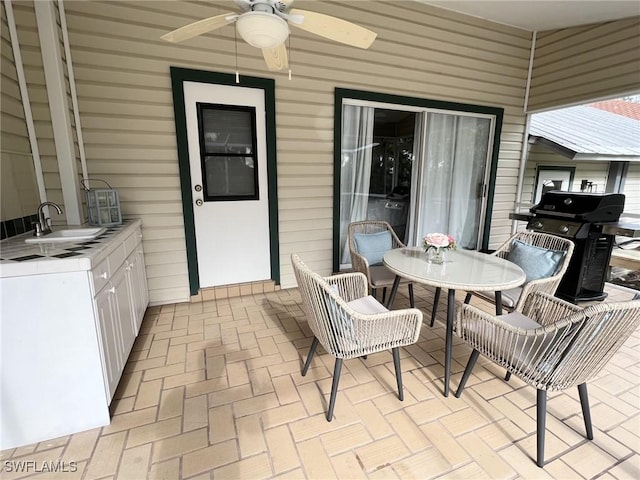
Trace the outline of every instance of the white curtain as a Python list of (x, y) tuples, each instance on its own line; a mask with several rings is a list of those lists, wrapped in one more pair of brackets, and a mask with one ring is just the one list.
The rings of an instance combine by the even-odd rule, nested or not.
[(350, 222), (366, 219), (369, 193), (372, 157), (374, 120), (374, 108), (361, 106), (344, 105), (342, 115), (341, 175), (340, 190), (340, 230), (341, 264), (349, 264), (350, 260), (347, 238), (347, 228)]
[(418, 230), (415, 235), (419, 239), (428, 233), (438, 232), (453, 235), (461, 248), (477, 249), (482, 199), (482, 193), (491, 121), (486, 118), (429, 113), (427, 117), (427, 130), (425, 154), (419, 188), (420, 207), (418, 211)]

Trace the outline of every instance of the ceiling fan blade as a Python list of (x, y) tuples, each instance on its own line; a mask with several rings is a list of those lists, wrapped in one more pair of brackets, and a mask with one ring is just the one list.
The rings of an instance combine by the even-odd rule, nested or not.
[(367, 49), (373, 42), (377, 35), (376, 33), (353, 23), (334, 17), (315, 12), (296, 9), (291, 9), (288, 13), (291, 15), (300, 15), (304, 16), (304, 20), (302, 24), (298, 24), (293, 22), (291, 24), (306, 31), (326, 38), (335, 41), (363, 49)]
[(269, 70), (274, 71), (280, 70), (284, 69), (288, 67), (288, 61), (286, 47), (284, 43), (274, 48), (263, 48), (262, 51), (264, 59)]
[(160, 37), (164, 40), (174, 43), (180, 42), (225, 26), (235, 20), (239, 16), (231, 11), (223, 14), (201, 20), (184, 26), (168, 33)]

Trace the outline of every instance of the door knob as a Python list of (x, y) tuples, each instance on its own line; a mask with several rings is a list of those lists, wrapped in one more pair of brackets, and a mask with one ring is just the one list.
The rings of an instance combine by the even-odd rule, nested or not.
[(196, 203), (197, 206), (202, 206), (203, 204), (203, 200), (201, 199), (197, 199), (195, 203)]
[(202, 191), (202, 186), (198, 184), (197, 186), (196, 184), (194, 188), (196, 192), (198, 192)]

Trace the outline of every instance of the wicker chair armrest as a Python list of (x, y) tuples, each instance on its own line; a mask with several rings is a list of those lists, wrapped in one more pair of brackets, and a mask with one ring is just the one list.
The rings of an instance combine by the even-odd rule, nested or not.
[(330, 285), (335, 286), (337, 295), (347, 302), (352, 301), (367, 296), (368, 292), (367, 278), (363, 273), (357, 272), (353, 272), (347, 273), (324, 277), (324, 280)]
[[(350, 297), (341, 295), (332, 288), (325, 290), (326, 298), (320, 311), (326, 329), (320, 341), (325, 348), (331, 355), (344, 359), (357, 357), (397, 347), (409, 345), (417, 341), (422, 323), (422, 312), (417, 309), (409, 309), (389, 311), (375, 314), (363, 314), (353, 309), (347, 302), (351, 301)], [(339, 276), (339, 282), (333, 284), (347, 286), (350, 280), (354, 280), (362, 286), (366, 286), (363, 281), (365, 277), (361, 274), (345, 274), (327, 278), (335, 280)]]
[(352, 249), (350, 253), (351, 257), (352, 269), (356, 272), (360, 272), (364, 274), (368, 283), (369, 283), (371, 276), (370, 271), (370, 267), (368, 261), (364, 256), (353, 250)]
[(557, 289), (561, 280), (562, 276), (553, 276), (539, 279), (526, 283), (522, 287), (522, 292), (514, 309), (518, 311), (522, 311), (525, 302), (528, 296), (532, 295), (535, 292), (547, 293), (553, 295)]
[[(511, 325), (471, 305), (462, 305), (456, 320), (456, 333), (467, 343), (486, 357), (537, 388), (548, 388), (555, 375), (555, 369), (578, 334), (585, 318), (582, 309), (574, 310), (557, 321), (537, 328), (525, 329)], [(557, 309), (567, 308), (562, 300), (555, 302), (544, 311), (555, 313)], [(553, 297), (539, 300), (549, 303)], [(542, 296), (547, 294), (536, 294), (534, 298)]]
[(508, 250), (496, 250), (491, 254), (499, 258), (506, 259), (507, 256), (509, 252)]
[(517, 327), (511, 326), (493, 315), (483, 311), (478, 308), (468, 304), (459, 304), (454, 325), (454, 332), (474, 349), (501, 365), (506, 366), (505, 352), (509, 350), (509, 346), (517, 343), (520, 335), (527, 335), (527, 331)]
[(551, 325), (574, 313), (581, 312), (585, 309), (558, 298), (547, 292), (534, 290), (527, 292), (523, 290), (520, 303), (522, 304), (521, 313), (544, 326)]
[[(548, 333), (565, 327), (571, 323), (571, 318), (567, 319), (571, 314), (584, 311), (579, 308), (564, 314), (562, 319), (557, 318), (555, 322), (544, 325), (533, 318), (529, 317), (541, 325), (538, 329), (524, 329), (510, 324), (497, 317), (469, 304), (458, 304), (456, 319), (454, 326), (456, 333), (463, 338), (470, 333), (473, 335), (486, 335), (490, 330), (493, 342), (499, 337), (503, 336), (512, 337), (531, 337), (548, 335)], [(555, 313), (555, 309), (552, 308), (545, 311)], [(558, 305), (559, 309), (563, 308), (563, 305)], [(563, 303), (568, 303), (561, 300), (555, 299)], [(495, 344), (490, 342), (491, 345)]]
[(415, 343), (418, 339), (421, 329), (423, 314), (419, 309), (413, 308), (392, 311), (371, 315), (365, 315), (357, 312), (345, 305), (345, 310), (353, 320), (354, 331), (363, 344), (369, 345), (377, 351)]
[(522, 329), (509, 325), (494, 315), (486, 312), (470, 304), (456, 302), (456, 317), (454, 323), (454, 332), (460, 337), (465, 338), (465, 334), (471, 332), (475, 334), (488, 327), (517, 333), (523, 331)]

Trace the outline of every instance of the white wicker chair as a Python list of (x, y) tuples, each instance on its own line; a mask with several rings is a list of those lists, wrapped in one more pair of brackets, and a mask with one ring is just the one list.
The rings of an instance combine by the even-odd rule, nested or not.
[(535, 292), (526, 298), (522, 310), (497, 317), (486, 313), (471, 305), (461, 305), (456, 319), (455, 332), (473, 349), (455, 396), (459, 398), (480, 353), (537, 389), (537, 465), (542, 467), (544, 463), (544, 449), (547, 391), (561, 391), (577, 385), (588, 439), (593, 439), (593, 434), (587, 392), (586, 382), (595, 377), (611, 357), (636, 330), (640, 324), (640, 300), (598, 304), (584, 309), (542, 292)]
[[(383, 265), (370, 265), (367, 259), (359, 253), (355, 239), (355, 234), (371, 234), (389, 231), (391, 235), (392, 243), (392, 248), (401, 248), (406, 246), (399, 239), (390, 224), (385, 221), (365, 220), (350, 223), (348, 227), (348, 241), (351, 260), (353, 270), (365, 274), (372, 297), (377, 297), (377, 289), (383, 288), (382, 302), (385, 302), (386, 288), (392, 286), (396, 276)], [(409, 297), (411, 307), (415, 307), (413, 291), (413, 284), (408, 281)], [(407, 283), (407, 280), (401, 280), (401, 283)]]
[(338, 385), (343, 360), (367, 355), (390, 349), (393, 355), (399, 399), (403, 401), (403, 391), (400, 364), (399, 347), (415, 343), (419, 336), (422, 320), (422, 313), (417, 309), (409, 309), (389, 311), (372, 297), (367, 295), (367, 285), (365, 276), (360, 273), (348, 273), (326, 277), (322, 277), (308, 268), (295, 253), (291, 258), (308, 323), (314, 337), (307, 359), (302, 370), (302, 376), (306, 375), (319, 342), (329, 354), (336, 358), (329, 406), (326, 416), (328, 422), (332, 420)]
[(566, 252), (556, 272), (551, 276), (531, 281), (520, 287), (502, 292), (500, 304), (496, 303), (495, 293), (491, 292), (468, 292), (465, 299), (464, 303), (469, 303), (472, 295), (476, 295), (484, 299), (496, 304), (496, 314), (502, 314), (501, 307), (509, 311), (520, 310), (527, 296), (536, 291), (544, 292), (554, 295), (568, 267), (574, 250), (574, 243), (568, 239), (544, 233), (526, 231), (516, 233), (492, 254), (501, 258), (507, 258), (515, 240), (537, 247)]

